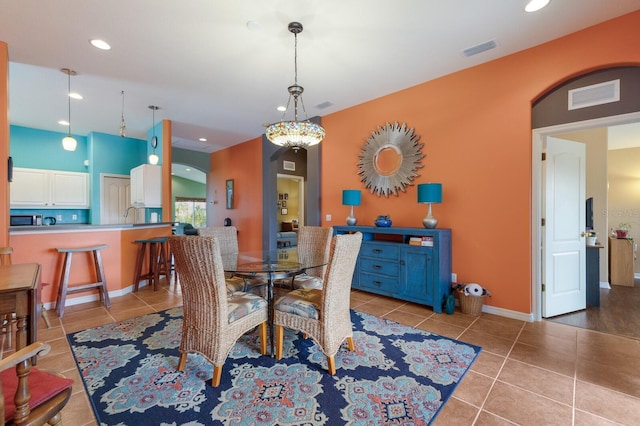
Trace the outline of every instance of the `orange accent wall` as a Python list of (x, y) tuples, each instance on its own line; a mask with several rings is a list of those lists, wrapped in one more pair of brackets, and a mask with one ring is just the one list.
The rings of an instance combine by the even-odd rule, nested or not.
[[(8, 69), (9, 65), (8, 50), (8, 45), (0, 40), (0, 113), (0, 131), (0, 176), (7, 176), (7, 159), (9, 155), (9, 119), (8, 115), (9, 107), (8, 92), (9, 82)], [(4, 179), (0, 185), (0, 209), (6, 213), (0, 214), (0, 243), (3, 247), (8, 245), (9, 209), (9, 183)]]
[(171, 146), (172, 134), (172, 121), (164, 119), (166, 120), (162, 120), (162, 172), (162, 205), (165, 206), (162, 210), (162, 222), (170, 222), (173, 220), (172, 215), (172, 191), (171, 178), (172, 156)]
[[(233, 226), (237, 226), (239, 247), (240, 251), (262, 250), (262, 142), (260, 137), (215, 153), (211, 154), (211, 172), (207, 180), (207, 201), (214, 203), (208, 211), (207, 220), (209, 226), (222, 226), (226, 217), (231, 218)], [(234, 180), (234, 202), (233, 209), (226, 209), (226, 182), (229, 178)]]
[[(374, 195), (365, 190), (357, 174), (358, 153), (371, 131), (388, 122), (408, 123), (424, 144), (421, 175), (414, 183), (439, 182), (443, 183), (443, 203), (433, 206), (434, 216), (439, 219), (439, 227), (453, 229), (453, 269), (461, 282), (477, 282), (489, 289), (494, 297), (485, 299), (486, 304), (522, 313), (531, 313), (531, 155), (532, 150), (531, 107), (533, 102), (549, 89), (568, 79), (596, 69), (624, 65), (640, 65), (640, 50), (637, 43), (640, 24), (640, 12), (635, 12), (527, 50), (430, 81), (324, 117), (321, 122), (328, 136), (322, 143), (321, 217), (331, 213), (333, 220), (322, 225), (343, 224), (349, 208), (341, 205), (341, 190), (347, 188), (363, 189), (362, 204), (354, 209), (359, 224), (371, 226), (376, 215), (390, 213), (394, 226), (421, 227), (421, 219), (426, 215), (427, 207), (416, 203), (416, 186), (410, 186), (405, 193), (387, 198)], [(255, 139), (245, 144), (212, 154), (212, 181), (220, 194), (225, 180), (241, 161), (246, 169), (259, 163), (260, 151), (252, 149)], [(242, 226), (256, 231), (262, 220), (261, 210), (254, 204), (241, 204), (233, 214), (242, 217)], [(250, 182), (257, 187), (261, 186), (260, 179)]]

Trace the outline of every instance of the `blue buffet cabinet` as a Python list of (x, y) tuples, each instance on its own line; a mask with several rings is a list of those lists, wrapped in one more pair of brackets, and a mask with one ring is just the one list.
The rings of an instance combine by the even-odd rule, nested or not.
[[(360, 232), (364, 235), (352, 283), (353, 288), (421, 304), (432, 306), (436, 313), (441, 313), (444, 301), (451, 291), (451, 229), (404, 228), (357, 226), (333, 226), (334, 234)], [(433, 246), (410, 245), (410, 237), (431, 239)]]

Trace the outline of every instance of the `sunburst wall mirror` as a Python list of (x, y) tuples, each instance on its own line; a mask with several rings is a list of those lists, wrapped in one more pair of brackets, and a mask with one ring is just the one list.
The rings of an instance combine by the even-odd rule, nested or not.
[(388, 123), (383, 127), (378, 127), (376, 131), (371, 131), (371, 136), (366, 139), (366, 143), (361, 148), (360, 159), (357, 164), (359, 168), (358, 173), (361, 177), (361, 181), (365, 183), (365, 188), (369, 188), (371, 193), (375, 193), (379, 196), (383, 195), (387, 197), (392, 193), (397, 196), (399, 190), (406, 193), (406, 186), (412, 184), (415, 177), (419, 176), (416, 170), (422, 167), (421, 160), (425, 155), (420, 151), (424, 144), (418, 142), (420, 137), (414, 134), (414, 128), (408, 128), (404, 122), (401, 126), (397, 122), (393, 124)]

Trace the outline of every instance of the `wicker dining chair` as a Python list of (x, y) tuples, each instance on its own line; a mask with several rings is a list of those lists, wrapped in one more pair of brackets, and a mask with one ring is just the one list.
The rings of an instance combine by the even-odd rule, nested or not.
[(260, 353), (267, 354), (266, 330), (268, 314), (267, 301), (257, 295), (241, 292), (228, 293), (226, 287), (219, 240), (215, 237), (193, 236), (171, 236), (170, 242), (174, 255), (176, 268), (181, 281), (184, 313), (178, 370), (182, 372), (186, 363), (188, 353), (198, 353), (213, 364), (212, 386), (216, 387), (220, 384), (222, 368), (229, 353), (236, 341), (243, 335), (257, 326), (259, 327)]
[[(220, 245), (220, 252), (222, 256), (237, 253), (239, 250), (237, 235), (237, 228), (233, 226), (216, 226), (212, 227), (198, 228), (197, 232), (199, 236), (217, 237)], [(262, 285), (264, 284), (261, 280), (255, 279), (251, 279), (235, 276), (231, 273), (225, 274), (227, 287), (230, 292), (243, 291), (247, 291), (250, 286)]]
[[(301, 260), (306, 256), (312, 256), (317, 259), (324, 259), (325, 263), (328, 261), (332, 235), (333, 235), (333, 227), (309, 226), (300, 226), (298, 234), (297, 257)], [(278, 287), (284, 287), (293, 289), (310, 288), (321, 289), (323, 286), (323, 280), (326, 269), (326, 264), (321, 267), (309, 269), (304, 273), (297, 275), (292, 278), (280, 279), (274, 281), (274, 285)]]
[(313, 339), (320, 347), (327, 359), (329, 373), (333, 375), (336, 371), (334, 356), (346, 338), (349, 350), (354, 351), (352, 324), (350, 317), (350, 297), (351, 283), (362, 240), (362, 233), (336, 235), (332, 238), (329, 263), (326, 269), (323, 289), (300, 289), (292, 291), (278, 299), (275, 304), (274, 313), (276, 352), (276, 359), (281, 359), (284, 335), (284, 327), (296, 330)]

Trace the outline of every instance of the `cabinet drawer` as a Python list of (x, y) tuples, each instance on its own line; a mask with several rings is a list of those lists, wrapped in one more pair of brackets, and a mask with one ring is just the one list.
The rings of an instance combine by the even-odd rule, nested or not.
[(398, 261), (394, 260), (386, 260), (374, 258), (361, 257), (360, 262), (360, 270), (363, 272), (370, 272), (376, 274), (381, 274), (393, 276), (398, 276), (399, 272), (399, 265)]
[(392, 260), (395, 260), (399, 258), (399, 248), (397, 244), (369, 243), (363, 243), (361, 244), (360, 256), (367, 257), (373, 257)]
[(391, 294), (396, 292), (398, 287), (398, 277), (391, 277), (363, 272), (361, 271), (359, 274), (359, 287), (369, 288), (377, 290), (381, 290)]

